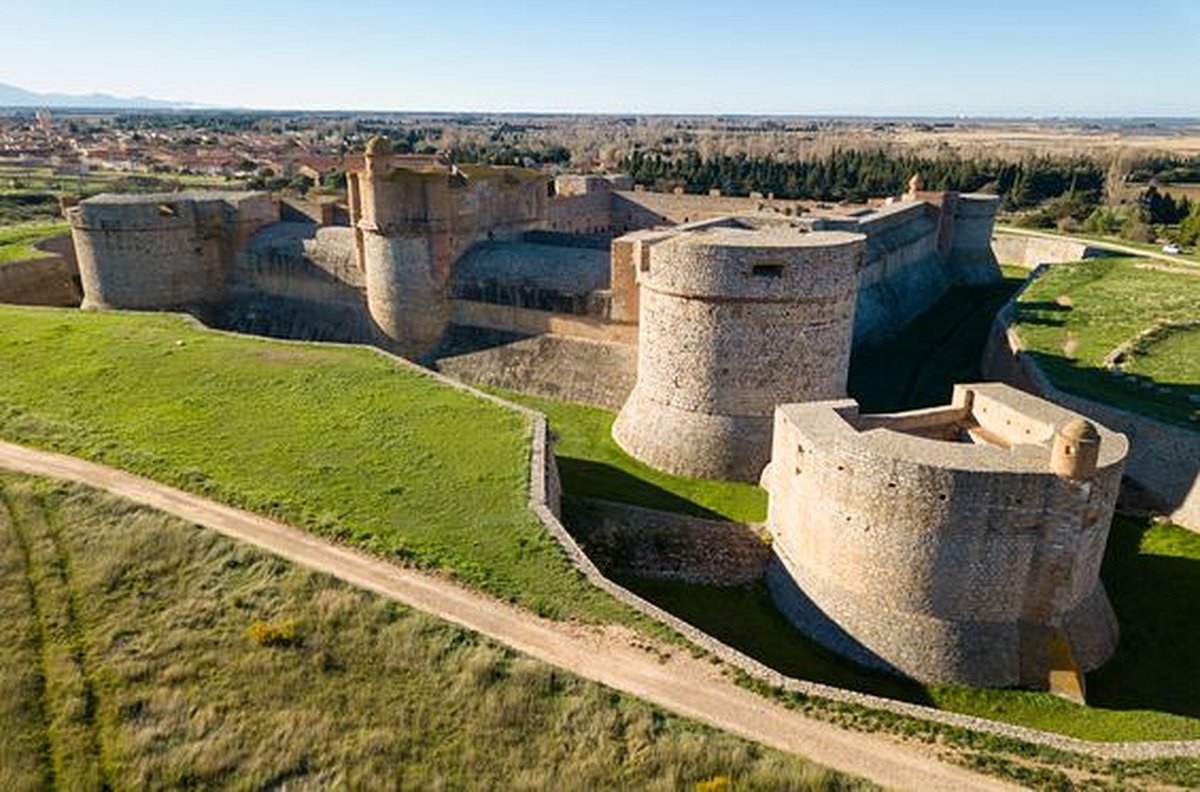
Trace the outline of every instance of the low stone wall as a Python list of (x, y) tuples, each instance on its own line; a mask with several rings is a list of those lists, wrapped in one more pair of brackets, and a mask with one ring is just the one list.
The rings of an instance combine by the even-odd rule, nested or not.
[(35, 243), (34, 248), (49, 254), (43, 257), (0, 264), (0, 302), (16, 304), (64, 307), (76, 307), (81, 303), (82, 297), (72, 241), (68, 233)]
[(993, 325), (983, 362), (983, 372), (988, 378), (1002, 380), (1087, 416), (1107, 427), (1126, 435), (1130, 443), (1125, 473), (1153, 503), (1154, 507), (1177, 524), (1200, 533), (1200, 432), (1192, 431), (1065, 392), (1055, 387), (1030, 355), (1026, 354), (1013, 322), (1016, 303), (1025, 290), (1045, 269), (1040, 267), (998, 315)]
[(1072, 240), (1025, 234), (997, 232), (992, 239), (992, 249), (998, 261), (1002, 263), (1033, 267), (1046, 263), (1058, 263), (1082, 260), (1104, 254), (1103, 250)]
[(637, 325), (613, 323), (586, 316), (548, 312), (508, 305), (461, 300), (452, 300), (451, 305), (452, 323), (532, 335), (547, 333), (587, 340), (633, 345), (637, 344)]
[(574, 536), (602, 569), (616, 574), (721, 586), (747, 585), (763, 577), (770, 556), (770, 544), (754, 527), (738, 523), (701, 518), (599, 500), (588, 499), (571, 507), (565, 517)]
[(583, 340), (550, 334), (545, 334), (477, 351), (440, 359), (437, 364), (439, 370), (459, 380), (477, 385), (506, 389), (617, 410), (621, 407), (633, 387), (636, 376), (636, 349), (628, 345)]

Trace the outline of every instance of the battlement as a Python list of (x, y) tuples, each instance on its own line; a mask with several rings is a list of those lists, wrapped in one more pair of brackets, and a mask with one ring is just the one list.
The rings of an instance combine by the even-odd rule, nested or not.
[(1064, 637), (1074, 672), (1092, 670), (1108, 659), (1116, 645), (1117, 625), (1098, 577), (1128, 446), (1124, 436), (1087, 422), (1077, 414), (1001, 384), (957, 385), (951, 405), (895, 415), (861, 415), (854, 400), (781, 405), (776, 411), (771, 462), (762, 480), (770, 495), (768, 523), (776, 559), (769, 583), (781, 608), (799, 628), (828, 647), (859, 662), (924, 680), (978, 685), (1048, 687), (1051, 671), (1063, 670), (1064, 656), (1053, 650)]

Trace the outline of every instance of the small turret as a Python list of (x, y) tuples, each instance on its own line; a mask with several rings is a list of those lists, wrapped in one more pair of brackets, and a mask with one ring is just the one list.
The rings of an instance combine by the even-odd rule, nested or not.
[(389, 158), (393, 152), (392, 144), (387, 138), (380, 136), (373, 136), (367, 143), (365, 151), (365, 164), (368, 171), (374, 170), (379, 163), (379, 160)]
[(1099, 456), (1100, 436), (1094, 424), (1082, 418), (1076, 418), (1069, 421), (1057, 430), (1051, 452), (1050, 469), (1056, 475), (1073, 479), (1084, 479), (1092, 477), (1096, 471)]

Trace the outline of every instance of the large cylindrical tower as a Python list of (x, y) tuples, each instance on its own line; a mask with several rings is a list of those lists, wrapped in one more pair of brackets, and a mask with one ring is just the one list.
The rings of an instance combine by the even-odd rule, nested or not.
[(653, 466), (678, 475), (755, 481), (769, 458), (772, 416), (776, 404), (837, 397), (845, 394), (859, 270), (863, 254), (863, 235), (838, 232), (807, 232), (791, 227), (756, 229), (720, 227), (684, 233), (654, 246), (638, 277), (640, 292), (638, 382), (614, 424), (613, 437), (629, 453)]
[(147, 309), (190, 308), (218, 303), (224, 298), (227, 279), (235, 254), (260, 227), (278, 220), (278, 205), (265, 193), (213, 193), (189, 192), (153, 194), (102, 194), (86, 200), (68, 212), (84, 294), (82, 308)]
[(436, 346), (449, 322), (449, 298), (447, 288), (449, 269), (448, 185), (446, 173), (436, 169), (427, 171), (393, 167), (391, 146), (385, 138), (372, 138), (366, 149), (364, 178), (360, 183), (361, 216), (358, 226), (368, 310), (381, 336), (407, 356), (417, 358)]

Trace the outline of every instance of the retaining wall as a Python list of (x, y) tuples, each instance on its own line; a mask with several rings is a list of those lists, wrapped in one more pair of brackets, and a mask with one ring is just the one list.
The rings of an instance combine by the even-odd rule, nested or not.
[(600, 567), (617, 574), (719, 586), (745, 585), (763, 578), (770, 555), (770, 544), (754, 527), (738, 523), (708, 519), (600, 500), (589, 499), (570, 507), (569, 518), (572, 533)]
[(1174, 522), (1193, 531), (1200, 532), (1200, 433), (1172, 425), (1063, 391), (1054, 386), (1032, 357), (1026, 353), (1013, 322), (1016, 304), (1025, 290), (1045, 270), (1040, 267), (998, 315), (993, 325), (983, 362), (984, 375), (990, 378), (1002, 380), (1087, 416), (1115, 431), (1125, 434), (1131, 444), (1124, 474), (1154, 501), (1154, 506)]
[(440, 359), (437, 364), (439, 370), (459, 380), (477, 385), (494, 387), (617, 410), (621, 407), (633, 387), (636, 376), (636, 349), (630, 345), (584, 340), (552, 334), (541, 334), (534, 337), (473, 352)]
[(0, 263), (0, 302), (16, 304), (64, 307), (77, 307), (82, 300), (82, 296), (72, 240), (68, 233), (35, 243), (34, 248), (50, 254), (40, 258)]

